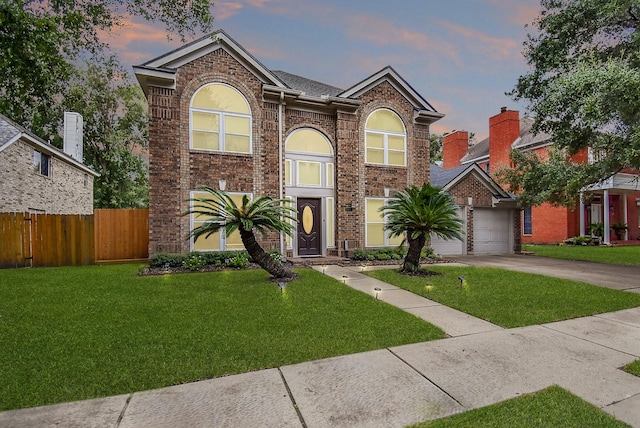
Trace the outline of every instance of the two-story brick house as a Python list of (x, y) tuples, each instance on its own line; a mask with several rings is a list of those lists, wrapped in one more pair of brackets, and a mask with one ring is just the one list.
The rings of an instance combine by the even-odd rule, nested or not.
[(391, 67), (386, 67), (345, 90), (281, 71), (269, 70), (222, 30), (133, 68), (148, 100), (150, 116), (149, 142), (150, 166), (150, 253), (200, 251), (243, 248), (238, 236), (218, 234), (196, 242), (186, 240), (189, 230), (202, 219), (182, 215), (189, 209), (188, 199), (198, 194), (198, 187), (204, 185), (224, 190), (239, 199), (243, 195), (288, 198), (298, 210), (300, 223), (293, 239), (282, 236), (269, 236), (263, 242), (266, 248), (278, 249), (295, 256), (343, 255), (345, 250), (387, 246), (397, 244), (383, 229), (383, 220), (377, 210), (396, 191), (411, 185), (421, 185), (429, 180), (429, 125), (445, 115), (438, 112)]
[[(538, 206), (522, 208), (521, 243), (556, 243), (575, 236), (589, 234), (590, 224), (603, 224), (603, 241), (607, 243), (618, 240), (625, 241), (640, 239), (640, 183), (636, 172), (624, 169), (602, 183), (596, 184), (590, 187), (590, 199), (585, 198), (574, 208), (557, 207), (547, 203)], [(518, 111), (508, 109), (503, 107), (500, 113), (489, 119), (489, 137), (469, 147), (468, 132), (456, 131), (446, 135), (443, 141), (443, 168), (448, 169), (475, 163), (494, 177), (498, 170), (510, 166), (510, 151), (515, 150), (534, 153), (543, 160), (548, 157), (548, 150), (553, 144), (553, 138), (547, 134), (532, 134), (532, 128), (534, 119), (526, 116), (521, 118)], [(589, 162), (592, 155), (591, 150), (584, 150), (572, 156), (572, 162)], [(619, 238), (613, 234), (610, 225), (619, 222), (627, 224), (628, 230)]]

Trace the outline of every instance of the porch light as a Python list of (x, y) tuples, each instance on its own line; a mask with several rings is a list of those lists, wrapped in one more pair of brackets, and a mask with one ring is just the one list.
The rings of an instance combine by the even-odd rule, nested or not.
[(379, 293), (383, 290), (379, 287), (374, 287), (375, 297), (376, 300), (378, 300)]
[(225, 191), (226, 187), (226, 181), (227, 180), (221, 179), (218, 184), (219, 184), (219, 190), (224, 191)]

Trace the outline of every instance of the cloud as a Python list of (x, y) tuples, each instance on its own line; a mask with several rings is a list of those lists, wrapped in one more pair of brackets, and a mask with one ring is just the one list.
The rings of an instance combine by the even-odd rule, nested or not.
[(224, 2), (220, 1), (215, 3), (214, 8), (214, 15), (216, 20), (225, 20), (232, 17), (238, 13), (242, 10), (244, 6), (240, 3), (236, 2)]
[(514, 57), (519, 55), (519, 51), (520, 43), (514, 39), (495, 37), (491, 36), (479, 31), (448, 21), (441, 21), (440, 25), (447, 29), (452, 33), (471, 41), (472, 49), (477, 52), (482, 52), (489, 55), (494, 59), (502, 60)]
[(358, 14), (347, 20), (347, 35), (355, 39), (368, 41), (380, 46), (400, 46), (424, 52), (431, 52), (441, 57), (445, 57), (459, 64), (460, 59), (454, 46), (446, 40), (430, 36), (424, 33), (401, 27), (395, 25), (385, 18), (366, 14)]

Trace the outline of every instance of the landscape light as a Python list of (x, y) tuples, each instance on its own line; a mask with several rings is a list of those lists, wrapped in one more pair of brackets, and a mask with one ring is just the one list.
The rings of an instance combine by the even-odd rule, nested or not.
[(378, 298), (379, 293), (383, 290), (380, 287), (374, 287), (376, 301)]

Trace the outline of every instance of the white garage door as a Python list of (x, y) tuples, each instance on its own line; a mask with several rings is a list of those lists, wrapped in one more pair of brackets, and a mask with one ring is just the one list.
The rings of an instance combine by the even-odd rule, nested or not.
[[(436, 254), (444, 256), (462, 255), (466, 254), (466, 240), (460, 241), (456, 239), (452, 240), (445, 240), (434, 235), (432, 235), (431, 246)], [(464, 219), (464, 208), (458, 208), (458, 217)], [(461, 233), (464, 239), (466, 236), (466, 222), (462, 226), (463, 232)]]
[(487, 209), (476, 208), (473, 213), (474, 235), (474, 254), (500, 254), (511, 253), (511, 211), (507, 210)]

